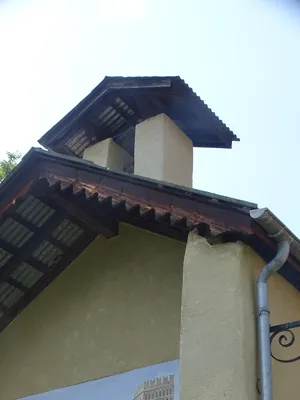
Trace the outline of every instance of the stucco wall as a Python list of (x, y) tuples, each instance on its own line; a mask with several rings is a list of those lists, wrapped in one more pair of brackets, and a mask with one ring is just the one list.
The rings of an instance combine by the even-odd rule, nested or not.
[(98, 165), (112, 169), (124, 171), (125, 166), (133, 162), (133, 157), (129, 154), (123, 149), (112, 139), (108, 138), (89, 147), (85, 149), (83, 155), (83, 159), (91, 161)]
[(196, 399), (207, 400), (255, 400), (256, 394), (255, 315), (253, 289), (252, 268), (246, 247), (243, 243), (229, 243), (212, 246), (203, 238), (194, 233), (190, 233), (184, 259), (183, 276), (180, 363), (180, 400)]
[[(269, 304), (271, 325), (275, 325), (300, 319), (300, 293), (291, 285), (278, 274), (276, 274), (269, 279)], [(291, 399), (299, 399), (300, 384), (299, 380), (300, 372), (300, 361), (290, 364), (283, 364), (272, 359), (273, 382), (274, 400)], [(300, 328), (293, 330), (296, 336), (296, 340), (293, 346), (286, 350), (278, 345), (272, 346), (275, 355), (281, 358), (291, 358), (296, 356), (300, 356)], [(261, 259), (252, 249), (248, 248), (249, 259), (253, 265), (254, 273), (254, 278), (256, 278), (265, 263)]]
[[(169, 117), (164, 114), (160, 114), (136, 125), (135, 132), (135, 156), (134, 173), (143, 176), (188, 187), (192, 187), (193, 166), (193, 143), (188, 137)], [(153, 157), (155, 154), (155, 162)]]
[[(258, 377), (255, 321), (256, 316), (255, 305), (255, 280), (265, 263), (250, 247), (240, 243), (232, 243), (210, 246), (205, 239), (191, 232), (186, 249), (183, 271), (181, 334), (180, 367), (180, 400), (200, 399), (257, 400), (259, 396), (256, 387)], [(269, 304), (272, 325), (300, 319), (300, 294), (278, 274), (269, 279)], [(300, 363), (284, 364), (272, 360), (273, 374), (274, 400), (291, 399), (299, 399), (299, 389)], [(290, 349), (285, 349), (277, 345), (273, 346), (274, 353), (280, 358), (300, 356), (300, 328), (295, 330), (296, 342)]]
[(144, 366), (178, 358), (179, 354), (181, 291), (182, 268), (185, 246), (186, 245), (124, 225), (120, 229), (120, 235), (108, 241), (99, 238), (49, 287), (0, 334), (0, 399), (9, 400), (122, 372)]
[[(122, 224), (119, 236), (108, 241), (99, 238), (0, 335), (0, 399), (9, 400), (110, 375), (144, 366), (178, 358), (179, 354), (181, 291), (185, 245)], [(188, 247), (189, 251), (185, 258), (186, 280), (183, 287), (181, 355), (182, 395), (182, 399), (206, 393), (208, 399), (218, 399), (226, 393), (231, 400), (236, 392), (239, 399), (258, 399), (255, 388), (256, 378), (254, 287), (256, 277), (264, 264), (263, 260), (250, 248), (242, 244), (219, 245), (211, 247), (201, 238), (194, 236)], [(276, 324), (300, 319), (300, 294), (278, 274), (269, 280), (271, 323)], [(299, 384), (300, 362), (292, 364), (283, 364), (273, 361), (274, 400), (299, 398)], [(300, 355), (300, 329), (298, 339), (291, 349), (273, 347), (279, 357)], [(215, 373), (218, 379), (212, 378)], [(239, 396), (242, 390), (244, 397)]]

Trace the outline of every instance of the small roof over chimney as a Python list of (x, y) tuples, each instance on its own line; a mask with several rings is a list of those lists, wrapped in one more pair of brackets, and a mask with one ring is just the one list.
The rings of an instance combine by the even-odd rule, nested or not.
[(39, 143), (46, 148), (59, 153), (82, 157), (84, 149), (98, 142), (111, 137), (132, 156), (134, 151), (134, 131), (137, 124), (151, 117), (164, 113), (177, 124), (182, 131), (193, 141), (193, 147), (232, 148), (232, 141), (239, 140), (233, 133), (192, 90), (181, 78), (177, 77), (107, 77), (85, 98), (72, 110), (44, 135), (40, 138)]

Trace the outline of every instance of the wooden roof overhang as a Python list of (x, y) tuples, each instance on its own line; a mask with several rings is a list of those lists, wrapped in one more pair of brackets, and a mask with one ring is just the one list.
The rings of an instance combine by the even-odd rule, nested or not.
[[(82, 160), (37, 149), (32, 149), (13, 172), (0, 186), (0, 329), (2, 329), (68, 266), (100, 234), (108, 239), (118, 234), (118, 223), (124, 222), (149, 231), (181, 241), (186, 241), (188, 233), (195, 229), (211, 243), (215, 243), (241, 240), (250, 245), (268, 261), (276, 254), (276, 245), (250, 217), (249, 211), (257, 205), (173, 185), (103, 168)], [(281, 274), (299, 289), (300, 283), (299, 263), (291, 255)]]
[(195, 147), (231, 148), (233, 141), (239, 140), (233, 133), (191, 89), (180, 77), (107, 77), (86, 97), (40, 139), (39, 143), (46, 148), (59, 153), (81, 157), (85, 148), (105, 139), (112, 138), (132, 156), (134, 151), (134, 136), (135, 126), (144, 120), (159, 114), (164, 113), (170, 117), (192, 141)]

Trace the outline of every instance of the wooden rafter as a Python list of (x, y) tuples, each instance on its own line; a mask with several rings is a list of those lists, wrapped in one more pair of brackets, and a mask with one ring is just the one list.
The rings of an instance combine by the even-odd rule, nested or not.
[(35, 269), (40, 272), (44, 274), (46, 274), (49, 270), (47, 266), (41, 262), (37, 260), (32, 257), (26, 260), (26, 264), (27, 263)]
[(7, 279), (13, 271), (23, 262), (30, 258), (31, 258), (33, 251), (49, 236), (49, 232), (52, 232), (65, 216), (66, 215), (58, 212), (52, 215), (34, 235), (15, 253), (13, 255), (9, 261), (1, 268), (0, 273), (0, 283)]
[[(29, 221), (28, 221), (19, 214), (17, 213), (13, 213), (15, 214), (10, 215), (10, 219), (11, 218), (16, 221), (29, 230), (34, 233), (40, 232), (39, 231), (40, 228)], [(64, 252), (66, 251), (68, 247), (66, 246), (61, 242), (55, 238), (49, 235), (49, 237), (47, 239), (48, 242), (57, 247)]]
[(82, 202), (79, 197), (73, 197), (71, 201), (66, 197), (57, 193), (51, 193), (48, 197), (54, 201), (60, 207), (66, 210), (71, 215), (82, 222), (98, 235), (104, 236), (106, 238), (110, 238), (116, 236), (118, 233), (118, 224), (116, 220), (111, 217), (105, 215), (104, 213), (100, 216), (87, 211), (88, 209), (93, 210), (94, 208), (91, 200), (83, 206)]
[(26, 291), (24, 295), (10, 310), (6, 309), (4, 317), (0, 319), (0, 331), (4, 329), (7, 324), (11, 322), (18, 314), (22, 310), (45, 288), (75, 259), (91, 244), (94, 239), (95, 239), (96, 235), (91, 233), (83, 235), (82, 239), (71, 248), (68, 253), (64, 255), (54, 268), (50, 271), (42, 276), (41, 279), (36, 282), (33, 287)]
[(11, 277), (7, 277), (5, 281), (10, 285), (17, 289), (19, 289), (21, 291), (25, 293), (25, 292), (29, 289), (25, 286), (19, 281)]
[(2, 239), (0, 239), (0, 248), (1, 248), (7, 252), (8, 253), (12, 255), (14, 255), (18, 250), (19, 249), (15, 246), (7, 242)]
[[(8, 315), (9, 311), (9, 310), (4, 304), (0, 303), (0, 309), (3, 314), (4, 314), (4, 318)], [(0, 320), (1, 322), (2, 320), (2, 319)]]

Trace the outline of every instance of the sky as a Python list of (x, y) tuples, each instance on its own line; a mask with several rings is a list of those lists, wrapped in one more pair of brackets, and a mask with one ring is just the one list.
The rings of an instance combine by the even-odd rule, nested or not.
[[(258, 203), (260, 207), (269, 207), (296, 235), (300, 236), (299, 194), (297, 179), (300, 157), (299, 117), (300, 69), (300, 4), (289, 0), (73, 0), (0, 0), (0, 128), (1, 136), (0, 159), (9, 151), (19, 150), (24, 154), (33, 146), (37, 146), (37, 140), (96, 86), (107, 75), (139, 76), (148, 75), (180, 75), (222, 120), (231, 128), (241, 141), (233, 144), (233, 150), (194, 149), (194, 188)], [(41, 400), (53, 399), (50, 395), (44, 395)], [(58, 399), (69, 399), (62, 394)], [(77, 389), (72, 398), (76, 399)]]
[(299, 159), (299, 120), (300, 66), (300, 3), (287, 0), (128, 0), (0, 0), (0, 116), (1, 138), (0, 159), (8, 151), (20, 150), (24, 155), (31, 146), (36, 146), (39, 138), (97, 85), (107, 75), (141, 76), (146, 75), (180, 75), (209, 106), (234, 132), (242, 141), (234, 143), (232, 150), (194, 149), (194, 188), (257, 203), (261, 207), (269, 207), (296, 235), (300, 236), (300, 214), (297, 209), (299, 192), (297, 182), (297, 174)]
[(174, 400), (179, 400), (178, 379), (179, 381), (179, 360), (175, 360), (173, 361), (135, 370), (129, 372), (102, 379), (97, 380), (45, 393), (27, 397), (23, 400), (87, 400), (97, 400), (101, 399), (110, 400), (133, 400), (133, 395), (137, 387), (145, 381), (159, 377), (174, 375), (175, 381), (175, 393)]

